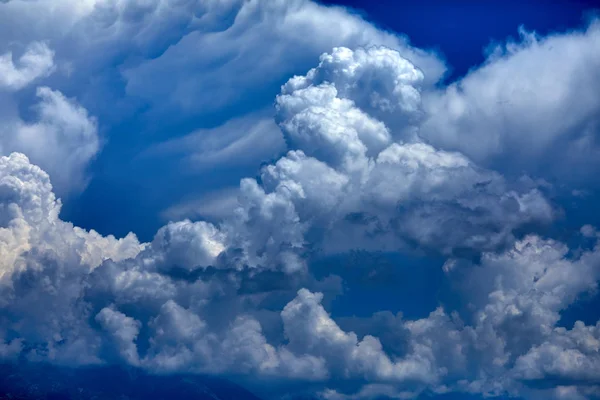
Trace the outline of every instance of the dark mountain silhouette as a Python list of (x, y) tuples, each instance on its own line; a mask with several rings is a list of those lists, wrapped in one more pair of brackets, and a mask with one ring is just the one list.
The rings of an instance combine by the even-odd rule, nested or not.
[(0, 399), (24, 400), (174, 400), (261, 400), (250, 392), (227, 380), (215, 377), (195, 375), (152, 375), (139, 369), (116, 366), (100, 366), (80, 368), (72, 368), (36, 363), (14, 363), (12, 364), (0, 364)]

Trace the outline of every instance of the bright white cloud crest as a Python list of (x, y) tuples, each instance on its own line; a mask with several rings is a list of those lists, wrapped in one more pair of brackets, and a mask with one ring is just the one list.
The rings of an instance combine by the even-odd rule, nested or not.
[[(257, 38), (242, 35), (258, 14), (263, 17), (253, 33), (261, 38), (274, 30), (282, 35), (274, 53), (243, 54), (259, 61), (256, 68), (288, 73), (287, 66), (275, 66), (287, 43), (296, 43), (309, 54), (324, 46), (332, 47), (307, 74), (289, 79), (275, 100), (275, 119), (287, 146), (287, 153), (262, 167), (257, 178), (242, 179), (235, 207), (218, 222), (184, 220), (165, 224), (150, 243), (140, 243), (134, 234), (118, 239), (75, 227), (59, 218), (61, 206), (50, 181), (64, 194), (85, 184), (87, 166), (100, 149), (97, 121), (75, 99), (44, 85), (34, 90), (40, 101), (33, 122), (20, 116), (13, 93), (35, 88), (34, 82), (53, 74), (64, 42), (53, 36), (57, 51), (35, 41), (18, 60), (8, 53), (0, 57), (0, 102), (11, 105), (1, 112), (0, 165), (0, 359), (21, 357), (64, 364), (124, 363), (159, 372), (188, 372), (249, 375), (265, 381), (280, 378), (311, 383), (325, 399), (406, 398), (426, 391), (521, 395), (530, 398), (586, 398), (600, 382), (600, 327), (579, 322), (567, 329), (559, 325), (561, 314), (583, 294), (596, 290), (600, 275), (600, 244), (594, 227), (586, 226), (577, 235), (588, 245), (576, 248), (536, 233), (561, 214), (535, 179), (501, 174), (487, 156), (511, 153), (526, 140), (535, 144), (526, 157), (544, 159), (543, 151), (569, 136), (569, 152), (592, 135), (599, 109), (590, 92), (600, 84), (593, 45), (598, 43), (597, 24), (583, 32), (526, 41), (492, 56), (485, 65), (443, 90), (431, 88), (444, 70), (438, 60), (338, 9), (330, 9), (307, 2), (123, 2), (87, 2), (64, 16), (74, 33), (93, 20), (89, 35), (80, 38), (80, 48), (136, 48), (142, 55), (162, 33), (155, 20), (184, 24), (177, 43), (124, 72), (127, 92), (152, 103), (164, 97), (167, 108), (180, 101), (187, 107), (202, 107), (190, 94), (216, 78), (217, 70), (184, 84), (175, 73), (154, 85), (147, 84), (158, 71), (187, 71), (206, 61), (192, 50), (214, 41), (206, 51), (226, 57), (234, 53), (233, 40), (242, 36), (251, 50)], [(376, 332), (382, 313), (360, 321), (374, 333), (360, 334), (345, 329), (327, 310), (327, 281), (315, 278), (312, 262), (321, 256), (355, 251), (418, 251), (447, 259), (443, 267), (448, 281), (468, 307), (458, 310), (435, 308), (426, 318), (406, 319), (395, 315), (389, 332)], [(562, 125), (543, 120), (550, 130), (538, 130), (540, 121), (573, 103), (572, 86), (583, 90), (579, 106)], [(570, 76), (574, 83), (559, 81), (552, 97), (539, 93), (555, 73)], [(37, 14), (17, 1), (1, 5), (25, 20)], [(512, 97), (504, 91), (533, 76), (527, 96)], [(334, 40), (327, 38), (329, 17), (342, 22)], [(534, 383), (547, 378), (560, 380), (560, 387), (539, 388)], [(250, 91), (253, 84), (236, 81), (240, 74), (231, 74), (235, 90)], [(575, 52), (558, 70), (549, 66), (567, 52)], [(305, 33), (318, 28), (317, 45), (305, 42)], [(541, 75), (526, 69), (537, 59), (544, 64)], [(235, 56), (222, 67), (229, 73), (239, 68)], [(224, 91), (214, 102), (226, 102), (235, 94)], [(399, 351), (389, 351), (388, 335), (396, 339)], [(92, 68), (70, 53), (76, 68)], [(358, 392), (343, 384), (349, 381), (360, 383)], [(266, 305), (280, 301), (286, 299), (276, 311)], [(496, 103), (507, 95), (515, 104)], [(544, 52), (552, 44), (559, 55)], [(125, 32), (138, 32), (127, 42)], [(477, 104), (479, 113), (466, 112)]]
[[(521, 32), (522, 43), (495, 47), (486, 64), (439, 92), (432, 92), (425, 103), (429, 117), (421, 130), (421, 135), (435, 144), (461, 151), (482, 164), (496, 166), (509, 156), (514, 172), (524, 168), (537, 174), (544, 174), (577, 181), (590, 179), (584, 171), (579, 174), (564, 173), (574, 168), (591, 171), (597, 168), (598, 150), (595, 136), (598, 132), (600, 101), (596, 95), (600, 81), (598, 71), (600, 64), (600, 25), (596, 20), (585, 31), (539, 38), (533, 33)], [(563, 168), (566, 164), (573, 168)]]

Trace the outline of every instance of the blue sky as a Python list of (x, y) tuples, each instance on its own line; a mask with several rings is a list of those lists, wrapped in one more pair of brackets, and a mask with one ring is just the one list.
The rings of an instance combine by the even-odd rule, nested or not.
[(524, 2), (237, 0), (34, 0), (0, 1), (0, 339), (0, 360), (25, 359), (71, 366), (114, 364), (139, 367), (154, 373), (207, 373), (234, 379), (264, 398), (294, 398), (297, 394), (325, 399), (443, 398), (597, 399), (600, 395), (600, 295), (600, 214), (597, 210), (600, 160), (600, 24), (593, 2), (554, 1)]
[(450, 2), (431, 0), (416, 2), (385, 0), (375, 2), (336, 0), (325, 0), (320, 3), (352, 7), (367, 18), (383, 28), (407, 34), (414, 46), (439, 49), (448, 61), (451, 71), (446, 79), (454, 80), (463, 75), (470, 69), (484, 62), (484, 50), (492, 41), (503, 42), (509, 37), (516, 37), (519, 25), (544, 35), (553, 32), (570, 30), (579, 27), (595, 9), (593, 1), (533, 1), (521, 2), (512, 0), (501, 2), (497, 1), (481, 2), (476, 1)]

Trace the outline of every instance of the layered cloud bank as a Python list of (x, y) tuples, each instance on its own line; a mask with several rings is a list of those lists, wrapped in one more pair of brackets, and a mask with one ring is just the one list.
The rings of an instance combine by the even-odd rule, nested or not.
[[(413, 398), (422, 393), (463, 392), (491, 396), (508, 394), (529, 399), (586, 399), (600, 396), (600, 323), (561, 326), (561, 315), (583, 295), (595, 292), (600, 277), (600, 235), (594, 226), (585, 225), (564, 243), (547, 233), (562, 213), (546, 180), (564, 177), (564, 168), (585, 167), (575, 181), (562, 181), (594, 190), (597, 123), (600, 107), (591, 94), (600, 84), (597, 51), (600, 41), (596, 22), (583, 31), (544, 38), (524, 34), (523, 42), (493, 52), (486, 64), (446, 88), (433, 88), (445, 69), (437, 59), (339, 9), (329, 9), (307, 2), (79, 2), (76, 8), (64, 1), (32, 7), (17, 0), (6, 3), (6, 26), (54, 11), (63, 30), (54, 31), (43, 24), (18, 36), (32, 42), (19, 58), (8, 52), (0, 58), (3, 133), (0, 139), (0, 260), (0, 359), (25, 359), (72, 365), (123, 363), (158, 372), (190, 372), (249, 376), (263, 383), (303, 383), (312, 396), (328, 399)], [(150, 243), (141, 243), (133, 233), (121, 239), (78, 228), (60, 218), (61, 203), (53, 192), (70, 193), (86, 184), (86, 169), (101, 147), (98, 122), (75, 98), (37, 82), (53, 76), (70, 61), (75, 83), (111, 52), (98, 52), (87, 65), (77, 54), (88, 48), (137, 53), (145, 61), (121, 70), (128, 95), (143, 99), (155, 115), (188, 107), (209, 108), (236, 96), (225, 91), (212, 103), (188, 102), (194, 91), (221, 83), (221, 71), (238, 71), (242, 59), (256, 57), (260, 70), (281, 74), (290, 72), (281, 54), (292, 42), (308, 54), (329, 46), (312, 69), (285, 82), (275, 100), (275, 119), (287, 148), (284, 154), (240, 182), (237, 201), (217, 222), (181, 220), (164, 225)], [(316, 259), (356, 250), (426, 254), (444, 258), (445, 283), (461, 300), (458, 307), (440, 306), (421, 318), (408, 319), (381, 309), (355, 320), (360, 329), (348, 329), (328, 311), (327, 298), (341, 296), (343, 277), (318, 278)], [(198, 80), (185, 81), (186, 73), (208, 59), (190, 49), (210, 50), (209, 39), (227, 46), (211, 49), (226, 60)], [(248, 50), (257, 44), (245, 32), (261, 38), (280, 38), (267, 50), (238, 53), (234, 41), (243, 36)], [(40, 98), (32, 120), (19, 113), (18, 100), (28, 94)], [(253, 76), (234, 85), (242, 96), (256, 88)], [(156, 71), (184, 71), (155, 83)], [(532, 87), (525, 95), (511, 96), (511, 87)], [(344, 24), (333, 33), (325, 21), (333, 18)], [(70, 80), (65, 75), (51, 82), (59, 86)], [(37, 41), (45, 34), (56, 47)], [(514, 158), (517, 167), (506, 166), (505, 158)]]
[[(395, 320), (385, 338), (403, 351), (386, 352), (379, 338), (369, 335), (361, 336), (342, 330), (321, 304), (324, 295), (313, 289), (326, 284), (310, 278), (309, 257), (300, 256), (302, 245), (308, 242), (299, 229), (309, 222), (296, 214), (294, 204), (271, 193), (267, 194), (256, 183), (242, 192), (259, 193), (251, 207), (241, 204), (237, 214), (217, 228), (209, 223), (184, 221), (170, 224), (161, 229), (151, 243), (141, 245), (133, 235), (119, 240), (79, 229), (57, 218), (60, 206), (51, 191), (48, 175), (17, 152), (1, 159), (2, 215), (2, 356), (9, 359), (20, 355), (32, 360), (72, 364), (123, 362), (157, 371), (184, 371), (252, 374), (267, 380), (277, 377), (322, 382), (324, 398), (371, 397), (381, 394), (457, 390), (479, 393), (529, 393), (528, 382), (556, 377), (577, 392), (577, 385), (596, 383), (593, 366), (597, 364), (598, 328), (578, 322), (572, 329), (556, 328), (561, 312), (582, 293), (594, 289), (600, 274), (600, 251), (596, 232), (587, 226), (583, 231), (593, 246), (574, 256), (564, 244), (530, 235), (499, 252), (484, 252), (477, 266), (451, 257), (444, 267), (449, 279), (454, 280), (473, 311), (464, 316), (441, 308), (419, 320)], [(344, 394), (344, 387), (328, 387), (329, 380), (365, 382), (359, 394)], [(270, 324), (280, 318), (282, 340), (270, 342), (263, 332), (263, 324)], [(280, 296), (290, 299), (280, 312), (269, 311), (263, 305)], [(265, 286), (265, 277), (284, 283), (277, 291)], [(364, 322), (377, 330), (378, 314)], [(469, 225), (455, 227), (463, 236)], [(303, 199), (310, 200), (309, 190)]]

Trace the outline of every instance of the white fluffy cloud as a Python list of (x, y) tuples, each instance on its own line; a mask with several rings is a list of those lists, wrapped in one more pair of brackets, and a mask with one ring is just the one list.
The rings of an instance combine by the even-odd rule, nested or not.
[(288, 348), (297, 353), (320, 355), (324, 358), (329, 368), (334, 374), (347, 379), (360, 378), (370, 381), (419, 381), (427, 383), (434, 380), (436, 375), (429, 360), (417, 351), (400, 360), (394, 361), (389, 358), (382, 349), (380, 341), (375, 337), (367, 335), (360, 340), (354, 332), (344, 332), (329, 315), (320, 304), (323, 297), (321, 293), (312, 293), (305, 289), (300, 289), (296, 298), (287, 304), (281, 314), (283, 321), (285, 334), (289, 341)]
[[(9, 51), (0, 56), (0, 104), (3, 108), (0, 112), (0, 154), (7, 155), (15, 151), (26, 153), (33, 161), (51, 174), (57, 191), (63, 195), (79, 191), (85, 187), (87, 178), (86, 170), (90, 162), (100, 150), (100, 144), (96, 120), (73, 99), (66, 98), (60, 91), (44, 86), (36, 86), (34, 95), (40, 100), (26, 111), (35, 116), (27, 118), (22, 116), (20, 94), (33, 87), (33, 83), (49, 76), (56, 70), (55, 53), (45, 42), (34, 41), (28, 44), (18, 60), (14, 60), (13, 52)], [(9, 44), (1, 41), (0, 49)]]
[[(301, 89), (328, 83), (334, 86), (340, 98), (351, 100), (358, 108), (380, 120), (384, 117), (396, 139), (414, 140), (414, 126), (422, 116), (421, 107), (421, 90), (429, 73), (424, 74), (421, 69), (397, 52), (385, 47), (371, 47), (367, 50), (361, 48), (353, 50), (343, 47), (333, 48), (333, 52), (321, 54), (319, 66), (312, 69), (304, 76), (296, 76), (288, 81), (282, 88), (283, 95), (291, 94)], [(387, 144), (389, 134), (385, 134), (386, 138), (380, 137), (378, 143), (361, 138), (371, 150), (381, 150), (381, 146)]]
[(6, 118), (0, 132), (2, 136), (0, 140), (0, 153), (7, 154), (16, 151), (24, 153), (51, 175), (53, 182), (59, 193), (66, 194), (72, 191), (78, 191), (84, 188), (87, 182), (86, 170), (90, 162), (96, 155), (100, 148), (97, 125), (95, 119), (89, 115), (87, 111), (71, 99), (66, 98), (61, 92), (53, 90), (47, 87), (38, 87), (35, 94), (41, 101), (33, 108), (38, 117), (32, 121), (25, 121), (16, 116)]
[(429, 118), (419, 132), (422, 136), (436, 145), (462, 152), (484, 165), (504, 168), (513, 172), (524, 170), (543, 176), (558, 177), (566, 181), (582, 182), (595, 178), (588, 173), (598, 168), (598, 153), (597, 138), (600, 121), (600, 101), (596, 94), (600, 87), (600, 24), (595, 20), (587, 29), (566, 34), (557, 34), (542, 38), (533, 33), (521, 32), (521, 42), (498, 46), (492, 51), (486, 63), (441, 91), (429, 93), (424, 104)]
[(572, 329), (556, 328), (550, 335), (549, 340), (531, 349), (524, 355), (520, 356), (516, 362), (515, 373), (519, 378), (527, 380), (542, 380), (546, 378), (559, 379), (575, 382), (594, 383), (599, 381), (600, 361), (599, 351), (600, 347), (600, 322), (593, 326), (586, 326), (579, 320)]
[[(274, 157), (282, 147), (279, 132), (271, 128), (272, 136), (261, 135), (221, 134), (232, 127), (226, 124), (231, 116), (252, 121), (257, 120), (271, 103), (279, 85), (291, 75), (307, 69), (321, 53), (339, 45), (356, 46), (385, 45), (396, 49), (425, 72), (428, 85), (437, 81), (446, 70), (444, 63), (434, 54), (412, 47), (405, 38), (379, 30), (361, 18), (341, 8), (322, 6), (308, 0), (215, 1), (211, 0), (175, 1), (45, 0), (23, 1), (18, 0), (0, 3), (0, 85), (3, 91), (25, 90), (38, 83), (78, 101), (81, 107), (72, 102), (73, 110), (80, 114), (81, 123), (70, 119), (75, 125), (36, 126), (35, 140), (51, 147), (48, 153), (44, 147), (18, 146), (0, 141), (0, 151), (6, 156), (12, 151), (22, 151), (50, 174), (58, 194), (65, 195), (85, 188), (88, 166), (100, 149), (94, 120), (85, 115), (84, 108), (100, 119), (100, 129), (111, 142), (148, 146), (149, 135), (142, 135), (141, 131), (150, 126), (159, 133), (152, 141), (170, 139), (194, 132), (183, 141), (171, 140), (166, 148), (184, 144), (175, 156), (189, 160), (202, 169), (222, 165), (224, 159), (235, 158), (254, 167), (265, 158)], [(4, 109), (0, 116), (3, 125), (18, 125), (21, 119), (17, 110), (27, 109), (28, 97), (7, 95), (0, 103)], [(196, 125), (215, 128), (213, 117), (222, 128), (196, 131)], [(256, 150), (256, 140), (262, 140), (269, 150)], [(119, 129), (124, 120), (131, 128), (125, 133)], [(56, 115), (52, 120), (66, 122), (67, 115)], [(264, 119), (256, 129), (266, 128)], [(2, 132), (3, 136), (20, 136)]]
[[(455, 312), (449, 313), (440, 308), (424, 319), (395, 322), (396, 330), (405, 330), (395, 341), (405, 342), (405, 357), (416, 358), (429, 367), (420, 383), (427, 383), (433, 392), (442, 393), (454, 390), (492, 395), (511, 394), (533, 399), (552, 398), (587, 398), (594, 392), (589, 389), (598, 381), (597, 372), (599, 338), (597, 326), (587, 326), (579, 320), (571, 330), (556, 326), (560, 317), (559, 313), (575, 301), (577, 296), (595, 289), (600, 275), (600, 248), (598, 244), (578, 256), (567, 255), (568, 249), (565, 245), (533, 236), (516, 243), (513, 248), (501, 253), (485, 253), (479, 264), (470, 266), (454, 262), (447, 263), (445, 269), (449, 278), (453, 280), (468, 303), (468, 312), (463, 311), (464, 321)], [(324, 397), (333, 399), (414, 396), (415, 387), (403, 382), (396, 384), (385, 382), (367, 385), (358, 392), (347, 394), (331, 389), (322, 392)], [(551, 389), (536, 388), (535, 383), (558, 379), (561, 385)], [(375, 326), (380, 317), (375, 315), (362, 324)]]
[[(462, 154), (438, 150), (414, 137), (406, 142), (394, 142), (388, 126), (367, 112), (375, 109), (384, 112), (394, 108), (396, 114), (417, 112), (419, 95), (418, 88), (410, 85), (421, 77), (411, 64), (392, 50), (373, 48), (354, 57), (351, 50), (339, 48), (331, 55), (322, 55), (321, 69), (329, 59), (375, 59), (361, 67), (331, 68), (325, 83), (320, 83), (319, 70), (311, 70), (307, 77), (296, 77), (286, 84), (276, 102), (277, 119), (291, 152), (275, 163), (262, 168), (259, 185), (255, 180), (244, 180), (241, 189), (241, 207), (236, 211), (244, 230), (252, 229), (255, 241), (238, 245), (252, 265), (265, 262), (270, 253), (276, 261), (292, 269), (298, 268), (298, 258), (292, 254), (301, 254), (307, 242), (326, 251), (342, 251), (353, 248), (384, 249), (392, 250), (413, 245), (447, 254), (464, 249), (477, 251), (502, 247), (513, 240), (513, 231), (525, 224), (550, 222), (554, 211), (541, 193), (533, 186), (508, 182), (499, 174), (478, 167)], [(392, 81), (397, 89), (379, 90), (376, 104), (367, 102), (362, 109), (352, 99), (343, 97), (343, 93), (356, 98), (361, 86), (370, 94), (378, 76), (385, 82)], [(390, 68), (389, 63), (398, 60), (400, 67)], [(234, 230), (241, 233), (242, 228), (236, 223)], [(411, 93), (406, 97), (398, 92)]]
[(0, 88), (7, 90), (17, 90), (21, 89), (39, 77), (44, 77), (50, 74), (54, 67), (54, 53), (45, 43), (37, 42), (32, 42), (15, 63), (14, 57), (11, 51), (0, 55)]
[[(590, 149), (580, 161), (592, 164), (597, 123), (597, 24), (584, 31), (540, 40), (529, 35), (523, 43), (493, 54), (485, 65), (444, 90), (433, 89), (445, 68), (436, 56), (410, 47), (402, 38), (382, 32), (340, 8), (327, 8), (308, 1), (55, 1), (39, 1), (34, 8), (21, 0), (0, 4), (0, 48), (16, 38), (31, 44), (16, 57), (6, 50), (0, 58), (1, 121), (0, 158), (0, 359), (16, 357), (69, 364), (124, 363), (158, 371), (249, 375), (266, 381), (280, 378), (309, 383), (325, 398), (411, 398), (425, 391), (521, 395), (530, 398), (587, 398), (597, 393), (600, 337), (598, 325), (559, 326), (561, 315), (582, 294), (595, 290), (600, 277), (600, 246), (595, 228), (586, 225), (577, 238), (592, 246), (577, 248), (535, 233), (542, 225), (552, 223), (558, 212), (533, 178), (516, 179), (497, 158), (514, 156), (519, 167), (537, 177), (532, 163), (556, 155), (567, 164), (577, 149)], [(301, 64), (321, 54), (318, 66), (285, 82), (275, 103), (275, 118), (288, 148), (286, 155), (262, 167), (257, 178), (242, 179), (234, 208), (211, 221), (173, 221), (161, 228), (150, 243), (140, 243), (133, 233), (121, 239), (83, 230), (59, 218), (61, 204), (53, 192), (65, 193), (85, 185), (87, 167), (100, 148), (97, 122), (81, 104), (106, 103), (95, 108), (106, 117), (108, 107), (114, 108), (113, 123), (143, 103), (151, 118), (181, 114), (202, 115), (248, 100), (263, 85), (259, 77), (268, 74), (276, 86)], [(346, 252), (358, 249), (377, 251), (417, 250), (449, 258), (444, 267), (448, 283), (466, 304), (457, 310), (440, 306), (425, 317), (412, 320), (382, 312), (361, 320), (360, 329), (348, 329), (327, 311), (328, 281), (314, 278), (311, 262), (321, 254)], [(263, 129), (273, 129), (260, 115), (163, 144), (162, 150), (195, 154), (212, 166), (231, 154), (245, 161)], [(33, 119), (20, 115), (21, 101), (35, 90), (40, 101)], [(110, 76), (124, 85), (115, 91), (99, 89)], [(561, 383), (546, 389), (535, 386), (540, 379)], [(519, 86), (532, 89), (518, 95), (511, 91)], [(279, 151), (280, 141), (267, 154)]]
[[(463, 323), (458, 314), (439, 308), (423, 319), (399, 320), (387, 326), (399, 331), (402, 345), (390, 352), (385, 331), (374, 327), (374, 335), (369, 334), (370, 319), (361, 334), (343, 330), (322, 304), (323, 294), (303, 287), (311, 284), (286, 263), (280, 264), (288, 275), (287, 304), (279, 312), (282, 340), (269, 339), (262, 325), (272, 319), (265, 319), (261, 304), (273, 294), (260, 290), (260, 272), (250, 264), (231, 264), (228, 254), (241, 241), (246, 246), (266, 246), (267, 257), (290, 257), (282, 247), (271, 247), (295, 239), (293, 232), (304, 212), (323, 217), (316, 206), (329, 201), (321, 186), (304, 185), (306, 203), (291, 214), (286, 190), (267, 193), (252, 179), (242, 184), (242, 193), (256, 195), (240, 202), (246, 219), (233, 218), (237, 225), (216, 226), (205, 222), (178, 221), (162, 228), (151, 243), (141, 245), (133, 235), (120, 240), (84, 231), (58, 219), (60, 204), (52, 193), (48, 175), (17, 153), (0, 159), (2, 274), (2, 354), (5, 359), (22, 353), (30, 359), (72, 364), (123, 362), (157, 371), (184, 371), (249, 374), (265, 380), (277, 377), (321, 383), (324, 398), (370, 398), (378, 395), (397, 396), (414, 395), (426, 389), (441, 392), (451, 390), (488, 393), (526, 393), (528, 381), (555, 376), (574, 384), (574, 393), (583, 393), (576, 382), (596, 379), (585, 366), (596, 365), (597, 329), (578, 322), (572, 330), (556, 327), (561, 312), (581, 294), (593, 289), (600, 275), (600, 253), (598, 245), (573, 257), (565, 245), (532, 235), (501, 252), (484, 252), (478, 265), (469, 265), (459, 259), (446, 263), (445, 270), (472, 306)], [(347, 381), (365, 382), (359, 393), (348, 393), (344, 385), (331, 387), (329, 382)], [(272, 229), (260, 237), (257, 223), (290, 224), (292, 231)], [(321, 162), (293, 152), (300, 159), (318, 169), (327, 166)], [(343, 176), (330, 171), (330, 182), (344, 181)], [(300, 253), (291, 252), (300, 261)]]
[[(5, 330), (15, 325), (20, 326), (20, 334), (9, 342), (12, 347), (22, 342), (45, 343), (44, 349), (31, 348), (31, 358), (43, 357), (60, 362), (86, 361), (94, 363), (95, 357), (89, 354), (94, 350), (94, 344), (85, 342), (89, 329), (82, 325), (80, 319), (87, 312), (76, 305), (83, 289), (81, 278), (109, 258), (117, 260), (134, 256), (142, 249), (134, 234), (118, 240), (111, 236), (103, 237), (94, 232), (85, 231), (59, 219), (60, 203), (53, 194), (48, 175), (38, 167), (31, 164), (23, 154), (14, 153), (7, 157), (0, 157), (0, 188), (1, 198), (0, 251), (2, 255), (0, 265), (0, 281), (3, 335), (6, 341)], [(63, 342), (68, 344), (63, 347), (59, 345)], [(80, 347), (89, 345), (89, 349)]]
[[(19, 303), (8, 301), (2, 312), (11, 330), (19, 334), (4, 346), (20, 345), (29, 358), (81, 363), (119, 361), (156, 370), (242, 373), (323, 381), (331, 377), (407, 386), (414, 392), (443, 383), (444, 377), (464, 374), (468, 363), (462, 349), (470, 344), (467, 332), (477, 333), (477, 328), (459, 329), (455, 318), (438, 309), (426, 319), (401, 323), (408, 336), (406, 355), (387, 355), (378, 337), (343, 331), (321, 305), (322, 294), (301, 288), (281, 312), (282, 333), (288, 342), (270, 344), (263, 331), (256, 294), (239, 292), (265, 269), (290, 275), (292, 292), (305, 280), (307, 253), (312, 246), (349, 250), (366, 244), (372, 249), (398, 249), (406, 243), (450, 255), (459, 245), (476, 251), (497, 249), (499, 245), (511, 245), (513, 229), (525, 223), (552, 219), (552, 209), (537, 189), (513, 187), (496, 173), (479, 168), (461, 154), (440, 151), (414, 138), (408, 143), (395, 143), (388, 127), (368, 112), (417, 112), (418, 89), (411, 84), (421, 80), (419, 73), (394, 51), (376, 48), (358, 55), (356, 59), (380, 58), (401, 62), (401, 68), (392, 68), (385, 62), (367, 63), (351, 81), (341, 76), (336, 84), (293, 80), (277, 100), (278, 120), (291, 151), (277, 162), (262, 169), (260, 180), (246, 179), (241, 182), (238, 208), (218, 226), (205, 222), (175, 221), (160, 229), (150, 244), (139, 244), (133, 236), (118, 241), (76, 228), (58, 219), (60, 204), (54, 199), (47, 175), (18, 153), (3, 159), (7, 184), (4, 196), (6, 249), (5, 298), (19, 299)], [(358, 99), (357, 89), (366, 81), (367, 91), (373, 90), (374, 78), (381, 75), (401, 83), (407, 69), (411, 71), (407, 83), (394, 84), (402, 89), (379, 90), (376, 103), (364, 102), (363, 108), (340, 92)], [(54, 311), (29, 309), (28, 305), (40, 298)], [(352, 51), (339, 47), (333, 56), (352, 59)], [(137, 343), (143, 336), (149, 342), (144, 352)], [(100, 331), (87, 323), (91, 317), (99, 324)]]

